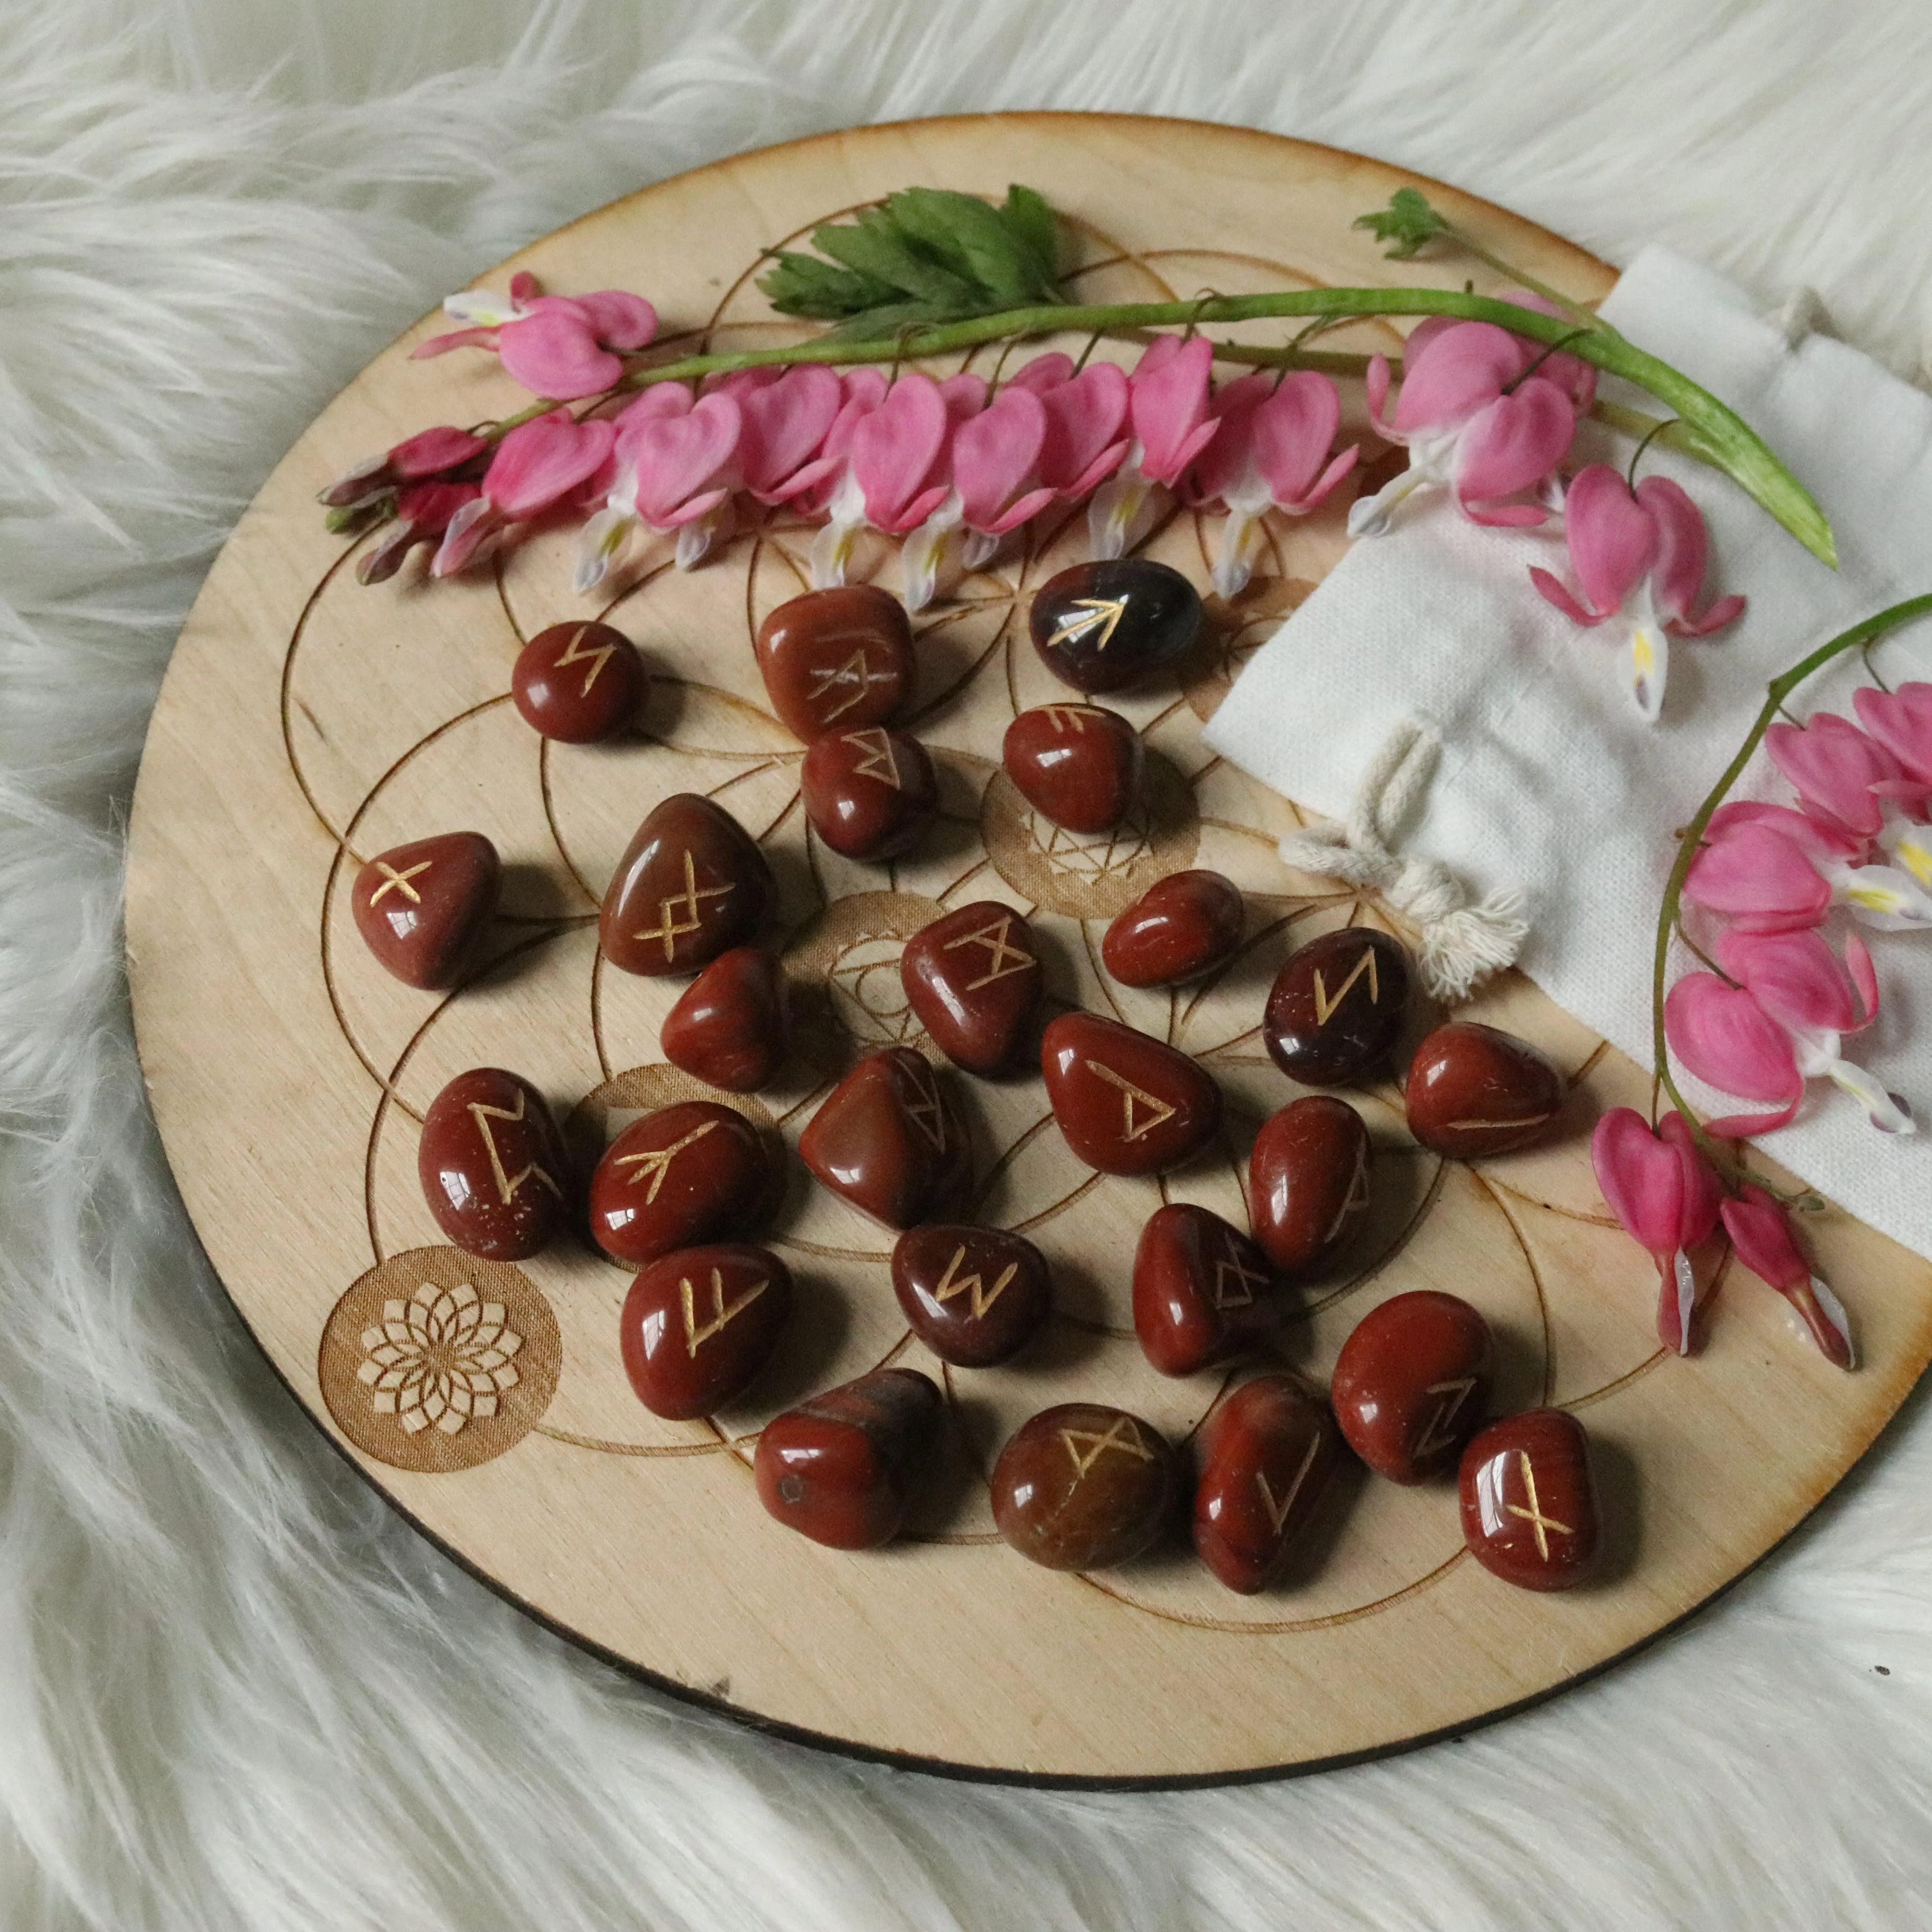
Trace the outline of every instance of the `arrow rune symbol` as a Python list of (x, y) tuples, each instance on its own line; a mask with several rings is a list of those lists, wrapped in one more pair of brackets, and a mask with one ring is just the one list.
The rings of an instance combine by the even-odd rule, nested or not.
[(1127, 598), (1113, 599), (1094, 598), (1075, 599), (1071, 609), (1082, 614), (1067, 617), (1048, 638), (1048, 647), (1065, 643), (1081, 642), (1097, 628), (1100, 634), (1093, 646), (1096, 651), (1105, 650), (1127, 608)]
[(617, 1166), (632, 1166), (635, 1170), (627, 1177), (628, 1184), (634, 1185), (648, 1178), (649, 1184), (645, 1198), (646, 1206), (655, 1202), (673, 1160), (684, 1149), (711, 1132), (720, 1124), (716, 1119), (707, 1120), (662, 1149), (618, 1156)]

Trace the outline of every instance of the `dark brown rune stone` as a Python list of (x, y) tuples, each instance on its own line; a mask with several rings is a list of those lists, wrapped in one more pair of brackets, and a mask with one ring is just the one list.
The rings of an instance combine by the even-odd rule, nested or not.
[(1546, 1408), (1514, 1415), (1490, 1426), (1469, 1442), (1461, 1458), (1459, 1487), (1462, 1520), (1467, 1547), (1485, 1569), (1519, 1587), (1544, 1592), (1564, 1589), (1587, 1580), (1595, 1564), (1599, 1546), (1598, 1512), (1586, 1431), (1574, 1415)]
[(910, 1489), (937, 1432), (944, 1400), (934, 1382), (915, 1370), (888, 1367), (821, 1394), (772, 1419), (760, 1432), (754, 1464), (756, 1486), (764, 1508), (775, 1519), (820, 1544), (839, 1550), (871, 1549), (891, 1540), (902, 1528)]
[(700, 795), (683, 792), (665, 798), (644, 819), (610, 881), (600, 915), (600, 946), (605, 958), (622, 970), (653, 976), (690, 974), (752, 936), (772, 891), (771, 873), (761, 850), (727, 812)]
[(1274, 1264), (1292, 1279), (1319, 1274), (1339, 1254), (1354, 1234), (1370, 1202), (1370, 1144), (1362, 1118), (1348, 1103), (1330, 1096), (1312, 1094), (1280, 1108), (1263, 1124), (1251, 1150), (1249, 1178), (1250, 1214), (1256, 1241)]
[(1007, 728), (1003, 740), (1002, 759), (1006, 774), (1028, 803), (1054, 824), (1076, 832), (1090, 836), (1109, 830), (1124, 818), (1140, 790), (1145, 764), (1143, 740), (1129, 721), (1112, 710), (1076, 703), (1044, 705), (1020, 713)]
[(1223, 875), (1210, 869), (1178, 872), (1161, 879), (1113, 920), (1102, 940), (1102, 958), (1108, 974), (1122, 984), (1138, 988), (1177, 985), (1208, 975), (1232, 959), (1240, 946), (1244, 926), (1244, 905), (1238, 888)]
[(756, 633), (755, 654), (766, 688), (778, 716), (798, 737), (808, 742), (826, 730), (860, 729), (886, 723), (898, 710), (913, 682), (914, 664), (910, 622), (902, 604), (886, 592), (868, 584), (810, 590), (775, 608)]
[(1037, 946), (1025, 917), (999, 901), (980, 901), (958, 908), (927, 925), (906, 944), (901, 956), (901, 978), (911, 1009), (935, 1045), (958, 1066), (982, 1076), (1006, 1072), (1030, 1056), (1033, 1027), (1044, 986)]
[(1397, 940), (1372, 928), (1352, 927), (1322, 934), (1292, 952), (1277, 974), (1267, 1002), (1262, 1030), (1268, 1052), (1282, 1071), (1303, 1084), (1323, 1087), (1358, 1084), (1381, 1069), (1401, 1030), (1412, 977), (1407, 950)]
[(482, 1066), (459, 1074), (437, 1094), (424, 1114), (418, 1147), (418, 1174), (428, 1206), (451, 1243), (466, 1252), (492, 1260), (516, 1262), (538, 1253), (563, 1223), (569, 1179), (566, 1151), (549, 1108), (536, 1087), (505, 1070)]
[(1030, 636), (1043, 662), (1061, 680), (1087, 693), (1110, 692), (1134, 684), (1175, 663), (1192, 646), (1203, 616), (1200, 596), (1186, 578), (1167, 566), (1144, 559), (1130, 558), (1077, 564), (1049, 579), (1035, 594), (1030, 614)]
[(800, 784), (804, 808), (813, 828), (829, 848), (846, 858), (878, 861), (904, 854), (922, 837), (938, 810), (938, 781), (931, 758), (915, 738), (881, 726), (850, 730), (836, 730), (820, 735), (809, 746), (801, 766)]
[(946, 1214), (957, 1204), (970, 1178), (971, 1156), (969, 1138), (936, 1072), (919, 1052), (891, 1047), (862, 1058), (824, 1101), (798, 1142), (800, 1157), (820, 1184), (879, 1223), (898, 1231)]
[(588, 621), (555, 624), (534, 635), (520, 652), (512, 670), (512, 701), (526, 722), (547, 739), (572, 743), (592, 742), (613, 736), (630, 724), (643, 698), (648, 680), (641, 658), (628, 637), (608, 624)]
[(776, 958), (762, 948), (734, 947), (713, 960), (684, 991), (660, 1025), (660, 1047), (669, 1064), (713, 1086), (736, 1093), (754, 1092), (772, 1082), (785, 1058), (790, 1035), (788, 983)]
[(501, 878), (500, 860), (493, 843), (482, 833), (459, 831), (406, 844), (380, 854), (360, 868), (352, 890), (352, 911), (359, 933), (378, 962), (404, 983), (424, 989), (442, 989), (455, 983), (470, 948), (496, 909)]
[(1480, 1312), (1462, 1298), (1438, 1291), (1420, 1290), (1396, 1295), (1366, 1315), (1345, 1342), (1331, 1376), (1330, 1401), (1336, 1419), (1349, 1444), (1370, 1468), (1398, 1484), (1414, 1484), (1454, 1465), (1463, 1445), (1481, 1425), (1488, 1412), (1492, 1350), (1490, 1328)]
[(1327, 1406), (1285, 1375), (1269, 1375), (1248, 1382), (1228, 1396), (1210, 1414), (1197, 1441), (1201, 1472), (1196, 1490), (1192, 1530), (1197, 1552), (1219, 1580), (1234, 1592), (1253, 1594), (1276, 1581), (1298, 1536), (1325, 1496), (1342, 1460), (1342, 1441)]
[(793, 1293), (790, 1273), (775, 1255), (754, 1245), (725, 1243), (676, 1250), (647, 1264), (632, 1283), (622, 1311), (620, 1334), (622, 1358), (634, 1394), (652, 1412), (669, 1419), (692, 1419), (710, 1414), (747, 1389), (769, 1361), (790, 1310)]
[(1111, 1568), (1141, 1555), (1159, 1538), (1171, 1514), (1175, 1480), (1172, 1456), (1165, 1439), (1150, 1424), (1120, 1409), (1077, 1402), (1049, 1408), (1022, 1425), (1002, 1449), (991, 1483), (995, 1523), (1003, 1538), (1021, 1554), (1049, 1569), (1076, 1570)]
[(894, 1247), (890, 1269), (895, 1294), (913, 1331), (942, 1360), (959, 1366), (982, 1367), (1004, 1361), (1016, 1354), (1038, 1330), (1050, 1310), (1050, 1271), (1040, 1250), (1022, 1236), (1004, 1231), (965, 1225), (934, 1224), (910, 1229), (900, 1236)]
[(1467, 1160), (1486, 1158), (1528, 1145), (1545, 1136), (1562, 1108), (1565, 1090), (1562, 1075), (1541, 1051), (1514, 1036), (1478, 1023), (1452, 1022), (1438, 1028), (1423, 1039), (1413, 1058), (1405, 1091), (1408, 1124), (1417, 1139), (1436, 1154)]

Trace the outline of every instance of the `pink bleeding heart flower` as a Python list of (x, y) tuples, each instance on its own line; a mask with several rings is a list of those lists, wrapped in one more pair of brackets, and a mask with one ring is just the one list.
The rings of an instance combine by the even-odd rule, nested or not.
[(451, 519), (430, 568), (437, 577), (450, 575), (490, 554), (508, 526), (526, 520), (581, 496), (601, 494), (616, 436), (615, 426), (608, 420), (575, 421), (566, 408), (558, 408), (512, 430), (500, 442), (483, 478), (481, 494), (464, 505)]
[(1410, 451), (1409, 466), (1372, 496), (1359, 500), (1351, 508), (1348, 528), (1352, 536), (1379, 535), (1390, 529), (1397, 506), (1418, 490), (1447, 487), (1465, 517), (1486, 525), (1531, 526), (1546, 520), (1542, 506), (1508, 500), (1546, 488), (1574, 439), (1577, 411), (1571, 392), (1542, 371), (1528, 374), (1540, 351), (1493, 323), (1457, 322), (1411, 336), (1422, 336), (1420, 347), (1405, 350), (1405, 374), (1393, 421), (1384, 414), (1391, 372), (1385, 357), (1372, 357), (1366, 376), (1370, 410), (1382, 436)]
[(1844, 905), (1861, 923), (1882, 930), (1918, 930), (1932, 927), (1932, 831), (1889, 812), (1877, 842), (1892, 864), (1873, 860), (1871, 843), (1810, 814), (1772, 804), (1740, 802), (1724, 806), (1712, 816), (1701, 849), (1686, 876), (1684, 897), (1733, 921), (1742, 931), (1764, 932), (1792, 930), (1817, 925), (1832, 904)]
[(487, 290), (465, 290), (445, 298), (444, 311), (465, 326), (427, 340), (411, 352), (414, 358), (435, 356), (464, 346), (495, 349), (506, 373), (533, 394), (568, 401), (600, 393), (618, 382), (624, 366), (616, 350), (633, 351), (649, 344), (655, 334), (658, 316), (648, 301), (623, 290), (607, 290), (570, 298), (541, 296), (534, 276), (520, 272), (512, 278), (508, 296)]
[(1185, 472), (1216, 435), (1220, 424), (1209, 408), (1213, 349), (1205, 338), (1162, 336), (1149, 346), (1128, 379), (1128, 404), (1133, 439), (1120, 466), (1094, 496), (1089, 512), (1090, 539), (1098, 558), (1119, 557), (1145, 535), (1166, 500), (1160, 492), (1178, 489)]
[(680, 568), (692, 568), (728, 529), (742, 418), (738, 397), (722, 389), (696, 400), (684, 384), (666, 382), (650, 387), (614, 420), (617, 432), (613, 453), (616, 472), (602, 506), (586, 524), (580, 537), (575, 586), (580, 592), (593, 589), (626, 550), (640, 525), (678, 533), (674, 558)]
[(862, 366), (839, 372), (840, 402), (818, 454), (782, 483), (771, 486), (769, 494), (773, 502), (789, 504), (808, 517), (826, 514), (847, 474), (856, 426), (883, 402), (888, 384), (884, 373), (875, 368)]
[(1747, 1183), (1737, 1199), (1724, 1204), (1721, 1218), (1740, 1262), (1785, 1298), (1822, 1353), (1838, 1367), (1849, 1371), (1857, 1365), (1847, 1312), (1827, 1284), (1810, 1270), (1784, 1208), (1762, 1188)]
[(1932, 792), (1932, 683), (1912, 681), (1888, 692), (1869, 686), (1858, 688), (1853, 698), (1860, 724), (1869, 736), (1898, 762), (1908, 782), (1917, 790)]
[(480, 482), (430, 481), (404, 484), (397, 490), (394, 514), (380, 542), (372, 546), (357, 562), (356, 574), (359, 582), (367, 586), (386, 580), (396, 574), (411, 548), (440, 544), (454, 516), (482, 494)]
[(1666, 1115), (1655, 1131), (1631, 1108), (1612, 1108), (1599, 1120), (1592, 1138), (1592, 1160), (1600, 1190), (1622, 1226), (1653, 1255), (1661, 1282), (1657, 1324), (1660, 1340), (1682, 1355), (1690, 1352), (1698, 1286), (1689, 1252), (1708, 1238), (1717, 1224), (1723, 1192), (1717, 1174), (1698, 1148), (1687, 1120), (1675, 1111)]
[(914, 372), (899, 376), (875, 405), (852, 418), (842, 473), (828, 506), (831, 521), (814, 540), (811, 557), (814, 587), (842, 584), (857, 531), (866, 526), (894, 536), (915, 528), (945, 500), (950, 487), (946, 469), (956, 409), (964, 414), (970, 393), (955, 379), (950, 392), (925, 374)]
[(742, 418), (736, 460), (742, 487), (760, 503), (776, 504), (798, 493), (797, 478), (819, 459), (846, 398), (837, 372), (822, 364), (799, 364), (788, 368), (771, 368), (736, 372), (716, 386), (736, 400)]
[(320, 493), (318, 501), (333, 508), (350, 507), (365, 502), (402, 485), (440, 478), (448, 480), (488, 453), (491, 446), (485, 439), (464, 429), (445, 424), (423, 430), (355, 466)]
[(1841, 716), (1817, 713), (1803, 727), (1783, 722), (1772, 724), (1766, 734), (1766, 747), (1771, 760), (1796, 789), (1804, 810), (1826, 824), (1863, 838), (1875, 838), (1882, 827), (1886, 797), (1906, 796), (1922, 803), (1925, 789), (1906, 781), (1901, 762), (1882, 744)]
[(1572, 566), (1583, 594), (1581, 601), (1550, 572), (1533, 566), (1528, 574), (1538, 592), (1579, 626), (1594, 627), (1621, 615), (1628, 646), (1624, 682), (1642, 717), (1654, 723), (1660, 712), (1666, 678), (1668, 638), (1706, 635), (1734, 621), (1746, 607), (1742, 596), (1726, 596), (1699, 616), (1694, 609), (1702, 594), (1708, 546), (1703, 517), (1687, 493), (1667, 477), (1647, 476), (1633, 491), (1618, 470), (1601, 464), (1587, 466), (1571, 482), (1564, 501), (1566, 539)]
[(1341, 418), (1339, 396), (1332, 380), (1314, 371), (1301, 371), (1276, 380), (1260, 371), (1228, 383), (1214, 400), (1218, 432), (1196, 460), (1186, 498), (1196, 504), (1222, 503), (1228, 514), (1213, 571), (1214, 587), (1225, 599), (1237, 596), (1250, 579), (1262, 533), (1259, 518), (1271, 507), (1295, 517), (1312, 512), (1353, 468), (1358, 452), (1355, 446), (1330, 458)]
[(1666, 1000), (1666, 1031), (1670, 1046), (1689, 1071), (1722, 1090), (1778, 1108), (1773, 1114), (1730, 1116), (1708, 1124), (1712, 1133), (1738, 1138), (1771, 1131), (1792, 1119), (1810, 1078), (1826, 1077), (1859, 1100), (1874, 1126), (1887, 1132), (1910, 1133), (1916, 1130), (1910, 1109), (1865, 1070), (1845, 1060), (1839, 1050), (1844, 1036), (1867, 1027), (1877, 1014), (1880, 994), (1869, 951), (1856, 933), (1847, 937), (1844, 964), (1815, 930), (1750, 934), (1733, 928), (1720, 935), (1714, 950), (1717, 964), (1731, 982), (1710, 972), (1689, 974), (1672, 987)]
[[(1027, 380), (1040, 396), (1046, 416), (1046, 432), (1038, 465), (1039, 482), (1064, 501), (1077, 502), (1088, 496), (1118, 470), (1132, 446), (1129, 433), (1130, 385), (1126, 371), (1114, 362), (1099, 362), (1075, 374), (1064, 356), (1041, 356), (1022, 370), (1015, 382)], [(1054, 380), (1033, 374), (1042, 364), (1062, 365), (1067, 372)]]

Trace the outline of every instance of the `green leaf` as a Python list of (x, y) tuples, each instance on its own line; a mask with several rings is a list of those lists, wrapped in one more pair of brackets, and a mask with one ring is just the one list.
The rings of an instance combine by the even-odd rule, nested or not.
[(1058, 302), (1065, 298), (1059, 286), (1058, 241), (1056, 220), (1047, 202), (1036, 191), (1019, 184), (1010, 184), (1002, 213), (1006, 226), (1027, 252), (1039, 291), (1045, 299)]
[(1386, 209), (1364, 214), (1356, 219), (1352, 226), (1370, 230), (1378, 240), (1388, 244), (1384, 251), (1390, 259), (1406, 259), (1414, 255), (1426, 242), (1448, 229), (1448, 223), (1435, 210), (1420, 191), (1410, 186), (1395, 190)]
[(978, 292), (971, 312), (1024, 305), (1036, 296), (1036, 286), (1026, 251), (1007, 227), (999, 210), (971, 196), (948, 190), (914, 188), (892, 196), (886, 206), (889, 217), (915, 246), (922, 245)]
[(817, 256), (788, 251), (776, 251), (774, 267), (759, 280), (758, 286), (779, 312), (816, 319), (837, 320), (856, 314), (896, 298), (899, 292), (891, 285), (848, 268), (836, 266)]
[(974, 313), (972, 284), (946, 268), (928, 250), (915, 244), (884, 209), (862, 209), (854, 224), (824, 226), (814, 233), (814, 244), (824, 254), (910, 297), (962, 313)]

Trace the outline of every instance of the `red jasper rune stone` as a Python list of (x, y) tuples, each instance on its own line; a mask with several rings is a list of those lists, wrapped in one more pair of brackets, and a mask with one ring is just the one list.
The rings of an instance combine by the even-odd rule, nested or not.
[(936, 1433), (943, 1400), (934, 1383), (916, 1371), (889, 1367), (823, 1393), (772, 1419), (760, 1432), (753, 1467), (759, 1498), (773, 1518), (820, 1544), (840, 1550), (870, 1549), (891, 1540), (903, 1526), (910, 1487)]
[(496, 904), (501, 875), (500, 859), (492, 842), (480, 833), (462, 831), (412, 842), (384, 852), (361, 867), (352, 890), (352, 908), (357, 928), (372, 954), (388, 971), (406, 984), (428, 990), (453, 985), (470, 943), (489, 920)]
[(670, 1064), (715, 1087), (738, 1093), (753, 1092), (772, 1083), (783, 1063), (790, 1042), (788, 985), (777, 960), (769, 952), (749, 946), (733, 948), (716, 958), (688, 986), (660, 1024), (660, 1048)]
[(1255, 1244), (1219, 1216), (1196, 1204), (1172, 1203), (1157, 1210), (1145, 1224), (1137, 1247), (1132, 1275), (1133, 1322), (1144, 1354), (1156, 1371), (1183, 1376), (1262, 1342), (1280, 1327), (1289, 1311), (1274, 1268)]
[(555, 624), (538, 633), (522, 648), (512, 668), (512, 700), (526, 722), (546, 738), (571, 743), (590, 742), (611, 737), (630, 724), (644, 696), (648, 679), (642, 662), (633, 644), (622, 632), (596, 621)]
[(1010, 1069), (1029, 1046), (1030, 1028), (1040, 1001), (1043, 978), (1033, 935), (1024, 917), (1007, 904), (983, 900), (963, 906), (926, 926), (905, 944), (901, 958), (902, 980), (912, 1010), (934, 1043), (952, 1062), (973, 1073), (989, 1076)]
[(969, 1138), (934, 1070), (919, 1052), (907, 1048), (889, 1048), (862, 1059), (825, 1100), (800, 1138), (799, 1156), (820, 1183), (882, 1226), (900, 1231), (946, 1211), (963, 1192), (972, 1170)]
[(904, 734), (877, 728), (829, 732), (812, 740), (801, 766), (800, 783), (805, 812), (826, 846), (844, 857), (861, 860), (882, 860), (903, 854), (922, 836), (938, 810), (938, 781), (930, 758), (918, 741)]
[(655, 1414), (672, 1420), (707, 1415), (747, 1388), (768, 1362), (790, 1309), (793, 1286), (788, 1271), (776, 1256), (757, 1246), (730, 1243), (676, 1250), (650, 1263), (634, 1278), (623, 1304), (620, 1330), (622, 1355), (627, 1375), (640, 1401)]
[(1546, 1057), (1529, 1043), (1501, 1030), (1473, 1022), (1452, 1022), (1436, 1028), (1420, 1042), (1412, 1063), (1405, 1096), (1408, 1126), (1418, 1140), (1436, 1154), (1465, 1160), (1482, 1159), (1525, 1146), (1542, 1136), (1561, 1110), (1565, 1092), (1563, 1076)]
[(896, 711), (913, 683), (914, 663), (910, 627), (905, 610), (898, 600), (874, 586), (857, 585), (812, 590), (778, 605), (766, 616), (755, 635), (755, 654), (766, 689), (778, 716), (797, 736), (808, 742), (829, 729), (854, 730), (885, 724)]
[(1123, 1175), (1151, 1174), (1177, 1166), (1198, 1153), (1218, 1132), (1222, 1110), (1220, 1090), (1212, 1077), (1188, 1056), (1129, 1026), (1084, 1013), (1070, 1013), (1051, 1021), (1042, 1035), (1041, 1061), (1049, 1101), (1066, 1144), (1079, 1160), (1103, 1172)]
[(504, 1070), (483, 1066), (459, 1074), (439, 1092), (424, 1114), (419, 1141), (418, 1173), (427, 1204), (450, 1242), (466, 1252), (493, 1260), (519, 1261), (538, 1253), (562, 1223), (568, 1177), (566, 1152), (548, 1104), (531, 1083)]
[(1331, 1096), (1307, 1096), (1279, 1110), (1264, 1123), (1251, 1149), (1248, 1189), (1250, 1216), (1257, 1244), (1275, 1264), (1292, 1277), (1318, 1274), (1337, 1256), (1352, 1237), (1370, 1202), (1369, 1137), (1361, 1118), (1350, 1105)]
[(1002, 1449), (991, 1483), (995, 1524), (1004, 1539), (1021, 1554), (1049, 1569), (1078, 1570), (1112, 1567), (1143, 1553), (1160, 1535), (1169, 1516), (1175, 1480), (1172, 1458), (1166, 1440), (1148, 1423), (1118, 1409), (1100, 1405), (1068, 1404), (1048, 1408), (1021, 1426)]
[(1201, 1472), (1195, 1496), (1192, 1532), (1197, 1552), (1221, 1582), (1237, 1592), (1253, 1594), (1276, 1580), (1298, 1534), (1316, 1511), (1341, 1464), (1341, 1438), (1327, 1406), (1286, 1376), (1271, 1374), (1245, 1384), (1212, 1412), (1198, 1438)]
[(942, 1360), (959, 1366), (981, 1367), (1002, 1362), (1013, 1356), (1040, 1328), (1049, 1310), (1051, 1295), (1048, 1267), (1038, 1249), (1022, 1236), (1004, 1231), (964, 1225), (929, 1225), (902, 1234), (894, 1247), (890, 1268), (895, 1294), (912, 1330)]
[(1316, 1086), (1347, 1085), (1375, 1072), (1394, 1046), (1402, 1023), (1411, 978), (1408, 952), (1398, 940), (1372, 928), (1350, 927), (1320, 935), (1291, 954), (1276, 976), (1265, 1008), (1263, 1031), (1267, 1051), (1285, 1072), (1302, 1084)]
[(1244, 923), (1244, 902), (1238, 887), (1218, 872), (1202, 869), (1180, 872), (1162, 878), (1113, 920), (1103, 938), (1101, 957), (1108, 972), (1120, 983), (1138, 988), (1174, 985), (1204, 976), (1232, 959), (1240, 946)]
[(1397, 1295), (1364, 1316), (1344, 1344), (1331, 1375), (1330, 1402), (1338, 1424), (1350, 1445), (1370, 1468), (1398, 1484), (1414, 1484), (1450, 1466), (1488, 1413), (1492, 1351), (1490, 1330), (1482, 1316), (1467, 1302), (1446, 1293), (1423, 1289)]
[(756, 1220), (776, 1192), (774, 1166), (765, 1139), (744, 1116), (723, 1104), (697, 1100), (673, 1105), (636, 1119), (613, 1140), (592, 1173), (589, 1192), (590, 1229), (599, 1248), (616, 1259), (639, 1265), (670, 1252), (742, 1231)]
[(1002, 764), (1016, 789), (1036, 811), (1066, 830), (1089, 836), (1110, 830), (1123, 819), (1140, 790), (1144, 764), (1144, 742), (1130, 722), (1115, 712), (1097, 706), (1067, 704), (1042, 706), (1020, 713), (1007, 728), (1003, 741)]
[(1546, 1408), (1510, 1416), (1489, 1426), (1468, 1444), (1461, 1458), (1459, 1486), (1462, 1522), (1467, 1546), (1478, 1562), (1496, 1575), (1522, 1588), (1546, 1592), (1565, 1588), (1586, 1580), (1598, 1555), (1598, 1514), (1586, 1432), (1573, 1415)]
[(773, 888), (770, 868), (758, 846), (728, 812), (702, 796), (686, 792), (666, 797), (640, 824), (609, 884), (600, 914), (600, 946), (605, 958), (622, 970), (652, 976), (690, 974), (749, 937), (758, 926)]

